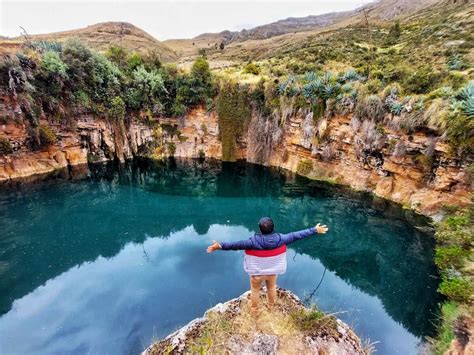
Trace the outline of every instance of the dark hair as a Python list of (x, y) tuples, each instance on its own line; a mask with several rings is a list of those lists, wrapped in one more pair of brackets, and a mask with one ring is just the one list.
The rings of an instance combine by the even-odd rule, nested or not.
[(269, 234), (273, 232), (274, 228), (274, 224), (271, 218), (267, 217), (262, 217), (259, 222), (259, 228), (262, 234)]

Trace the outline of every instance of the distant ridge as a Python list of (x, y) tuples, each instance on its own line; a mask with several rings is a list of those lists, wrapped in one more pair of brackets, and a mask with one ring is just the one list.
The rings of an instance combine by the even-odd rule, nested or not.
[[(177, 54), (170, 48), (143, 30), (129, 23), (123, 22), (106, 22), (96, 24), (79, 29), (46, 34), (32, 35), (28, 36), (33, 40), (46, 40), (63, 42), (71, 38), (76, 38), (86, 43), (91, 47), (100, 51), (104, 51), (109, 48), (111, 44), (118, 44), (129, 50), (144, 53), (150, 51), (155, 51), (159, 54), (161, 59), (166, 62), (177, 60)], [(0, 43), (0, 47), (6, 47), (14, 43), (20, 46), (24, 41), (23, 37), (15, 37), (17, 38), (2, 40)]]
[(334, 12), (318, 15), (312, 15), (304, 17), (291, 17), (267, 24), (258, 26), (250, 29), (244, 29), (240, 31), (224, 31), (217, 33), (207, 33), (201, 34), (191, 39), (171, 39), (162, 42), (167, 45), (181, 55), (191, 55), (200, 48), (210, 48), (221, 43), (228, 44), (250, 40), (262, 40), (278, 36), (287, 34), (320, 29), (342, 27), (363, 21), (365, 13), (370, 20), (380, 22), (392, 21), (399, 18), (407, 17), (432, 6), (456, 2), (461, 3), (470, 1), (468, 0), (381, 0), (367, 3), (360, 7), (353, 10), (338, 12)]

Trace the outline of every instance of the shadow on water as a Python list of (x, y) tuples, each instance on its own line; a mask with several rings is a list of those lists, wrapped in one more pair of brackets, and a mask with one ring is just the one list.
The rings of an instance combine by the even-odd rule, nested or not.
[[(89, 173), (85, 170), (62, 173), (38, 184), (27, 182), (4, 187), (0, 193), (0, 315), (9, 312), (14, 301), (28, 294), (47, 281), (75, 266), (96, 260), (100, 256), (108, 258), (115, 257), (128, 242), (142, 243), (150, 236), (168, 237), (172, 232), (182, 230), (191, 225), (200, 236), (206, 234), (212, 225), (237, 225), (255, 231), (256, 222), (261, 215), (272, 215), (280, 232), (285, 232), (306, 227), (320, 221), (330, 226), (331, 230), (328, 236), (300, 241), (290, 246), (298, 253), (320, 261), (324, 266), (353, 287), (378, 298), (389, 315), (415, 336), (422, 337), (433, 333), (433, 320), (439, 300), (436, 292), (438, 280), (433, 260), (434, 241), (427, 219), (388, 201), (343, 187), (309, 180), (284, 170), (243, 163), (230, 164), (209, 160), (173, 160), (162, 162), (144, 160), (117, 166), (109, 164), (91, 166)], [(181, 202), (168, 207), (154, 204), (161, 195), (176, 196)], [(150, 194), (144, 202), (138, 191), (145, 191)], [(93, 228), (93, 238), (87, 232)]]

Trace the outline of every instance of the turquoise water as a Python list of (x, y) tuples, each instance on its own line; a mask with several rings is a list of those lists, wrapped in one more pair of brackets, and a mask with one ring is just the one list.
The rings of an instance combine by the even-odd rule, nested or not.
[(339, 312), (338, 316), (352, 326), (361, 337), (374, 342), (379, 354), (413, 354), (425, 335), (432, 335), (439, 300), (436, 291), (438, 280), (433, 261), (433, 238), (421, 219), (383, 200), (307, 180), (289, 173), (248, 164), (229, 164), (184, 160), (159, 164), (144, 162), (120, 167), (102, 166), (93, 167), (89, 178), (72, 181), (56, 180), (5, 188), (0, 193), (0, 354), (135, 354), (142, 350), (155, 338), (160, 338), (203, 313), (211, 305), (237, 296), (248, 289), (248, 278), (242, 268), (242, 252), (219, 252), (209, 255), (204, 250), (212, 240), (235, 240), (247, 237), (256, 230), (259, 217), (266, 215), (272, 216), (279, 231), (287, 232), (312, 226), (319, 221), (329, 225), (330, 230), (326, 236), (317, 236), (292, 244), (288, 253), (288, 272), (279, 278), (279, 285), (293, 291), (308, 303), (314, 303), (327, 312)]

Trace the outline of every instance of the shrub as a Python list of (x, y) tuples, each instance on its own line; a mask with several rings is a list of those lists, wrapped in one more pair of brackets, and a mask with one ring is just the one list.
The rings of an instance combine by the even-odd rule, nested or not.
[(396, 158), (401, 158), (405, 156), (406, 152), (406, 145), (403, 140), (398, 140), (394, 147), (394, 149), (392, 155), (393, 156)]
[(110, 101), (108, 112), (108, 117), (116, 121), (123, 121), (126, 113), (125, 104), (121, 97), (117, 96)]
[(10, 142), (7, 138), (1, 137), (0, 138), (0, 154), (9, 154), (13, 152), (13, 150), (12, 146)]
[(133, 71), (144, 64), (144, 61), (142, 57), (139, 53), (135, 52), (134, 52), (127, 56), (127, 65), (128, 69)]
[(97, 102), (106, 103), (112, 97), (118, 96), (120, 92), (120, 81), (122, 77), (122, 73), (117, 66), (102, 55), (94, 52), (88, 61), (88, 65), (85, 69), (89, 72), (86, 75), (86, 86), (91, 94), (91, 98)]
[(394, 25), (390, 28), (389, 33), (387, 37), (387, 44), (392, 45), (398, 42), (399, 39), (402, 31), (401, 30), (400, 24), (399, 21), (396, 21)]
[(176, 117), (180, 117), (185, 115), (187, 111), (187, 110), (186, 106), (183, 103), (177, 102), (172, 106), (171, 112), (172, 116)]
[(444, 279), (441, 283), (438, 290), (442, 294), (446, 296), (455, 301), (464, 302), (468, 302), (470, 298), (474, 292), (474, 289), (472, 285), (468, 280), (461, 278), (453, 278), (451, 279)]
[(403, 85), (406, 91), (416, 94), (424, 94), (429, 92), (439, 80), (439, 74), (433, 71), (433, 67), (426, 65), (420, 68), (407, 77), (404, 82)]
[(54, 51), (48, 51), (43, 54), (42, 61), (42, 66), (48, 73), (62, 77), (66, 77), (67, 76), (66, 72), (68, 67), (61, 59), (58, 52)]
[(464, 262), (463, 258), (468, 255), (468, 251), (465, 250), (458, 246), (450, 246), (448, 247), (439, 247), (436, 249), (435, 262), (438, 267), (443, 270), (450, 268), (460, 268), (463, 266)]
[(124, 68), (127, 61), (127, 57), (128, 55), (126, 50), (124, 47), (114, 44), (112, 44), (105, 53), (105, 55), (108, 59), (119, 67)]
[(49, 126), (41, 124), (43, 125), (39, 125), (38, 129), (40, 145), (42, 147), (48, 147), (56, 143), (57, 141), (57, 137), (53, 130), (49, 127)]
[(472, 246), (473, 241), (471, 235), (462, 230), (443, 229), (439, 228), (436, 232), (436, 238), (439, 243), (450, 245), (458, 245), (465, 249), (467, 249)]
[(260, 69), (255, 63), (249, 62), (251, 63), (246, 64), (243, 69), (243, 73), (255, 75), (259, 75), (260, 71)]
[(164, 81), (160, 73), (156, 70), (147, 71), (143, 65), (141, 65), (132, 72), (132, 79), (126, 97), (128, 106), (135, 109), (153, 108), (154, 105), (159, 104), (159, 98), (167, 92), (164, 85)]

